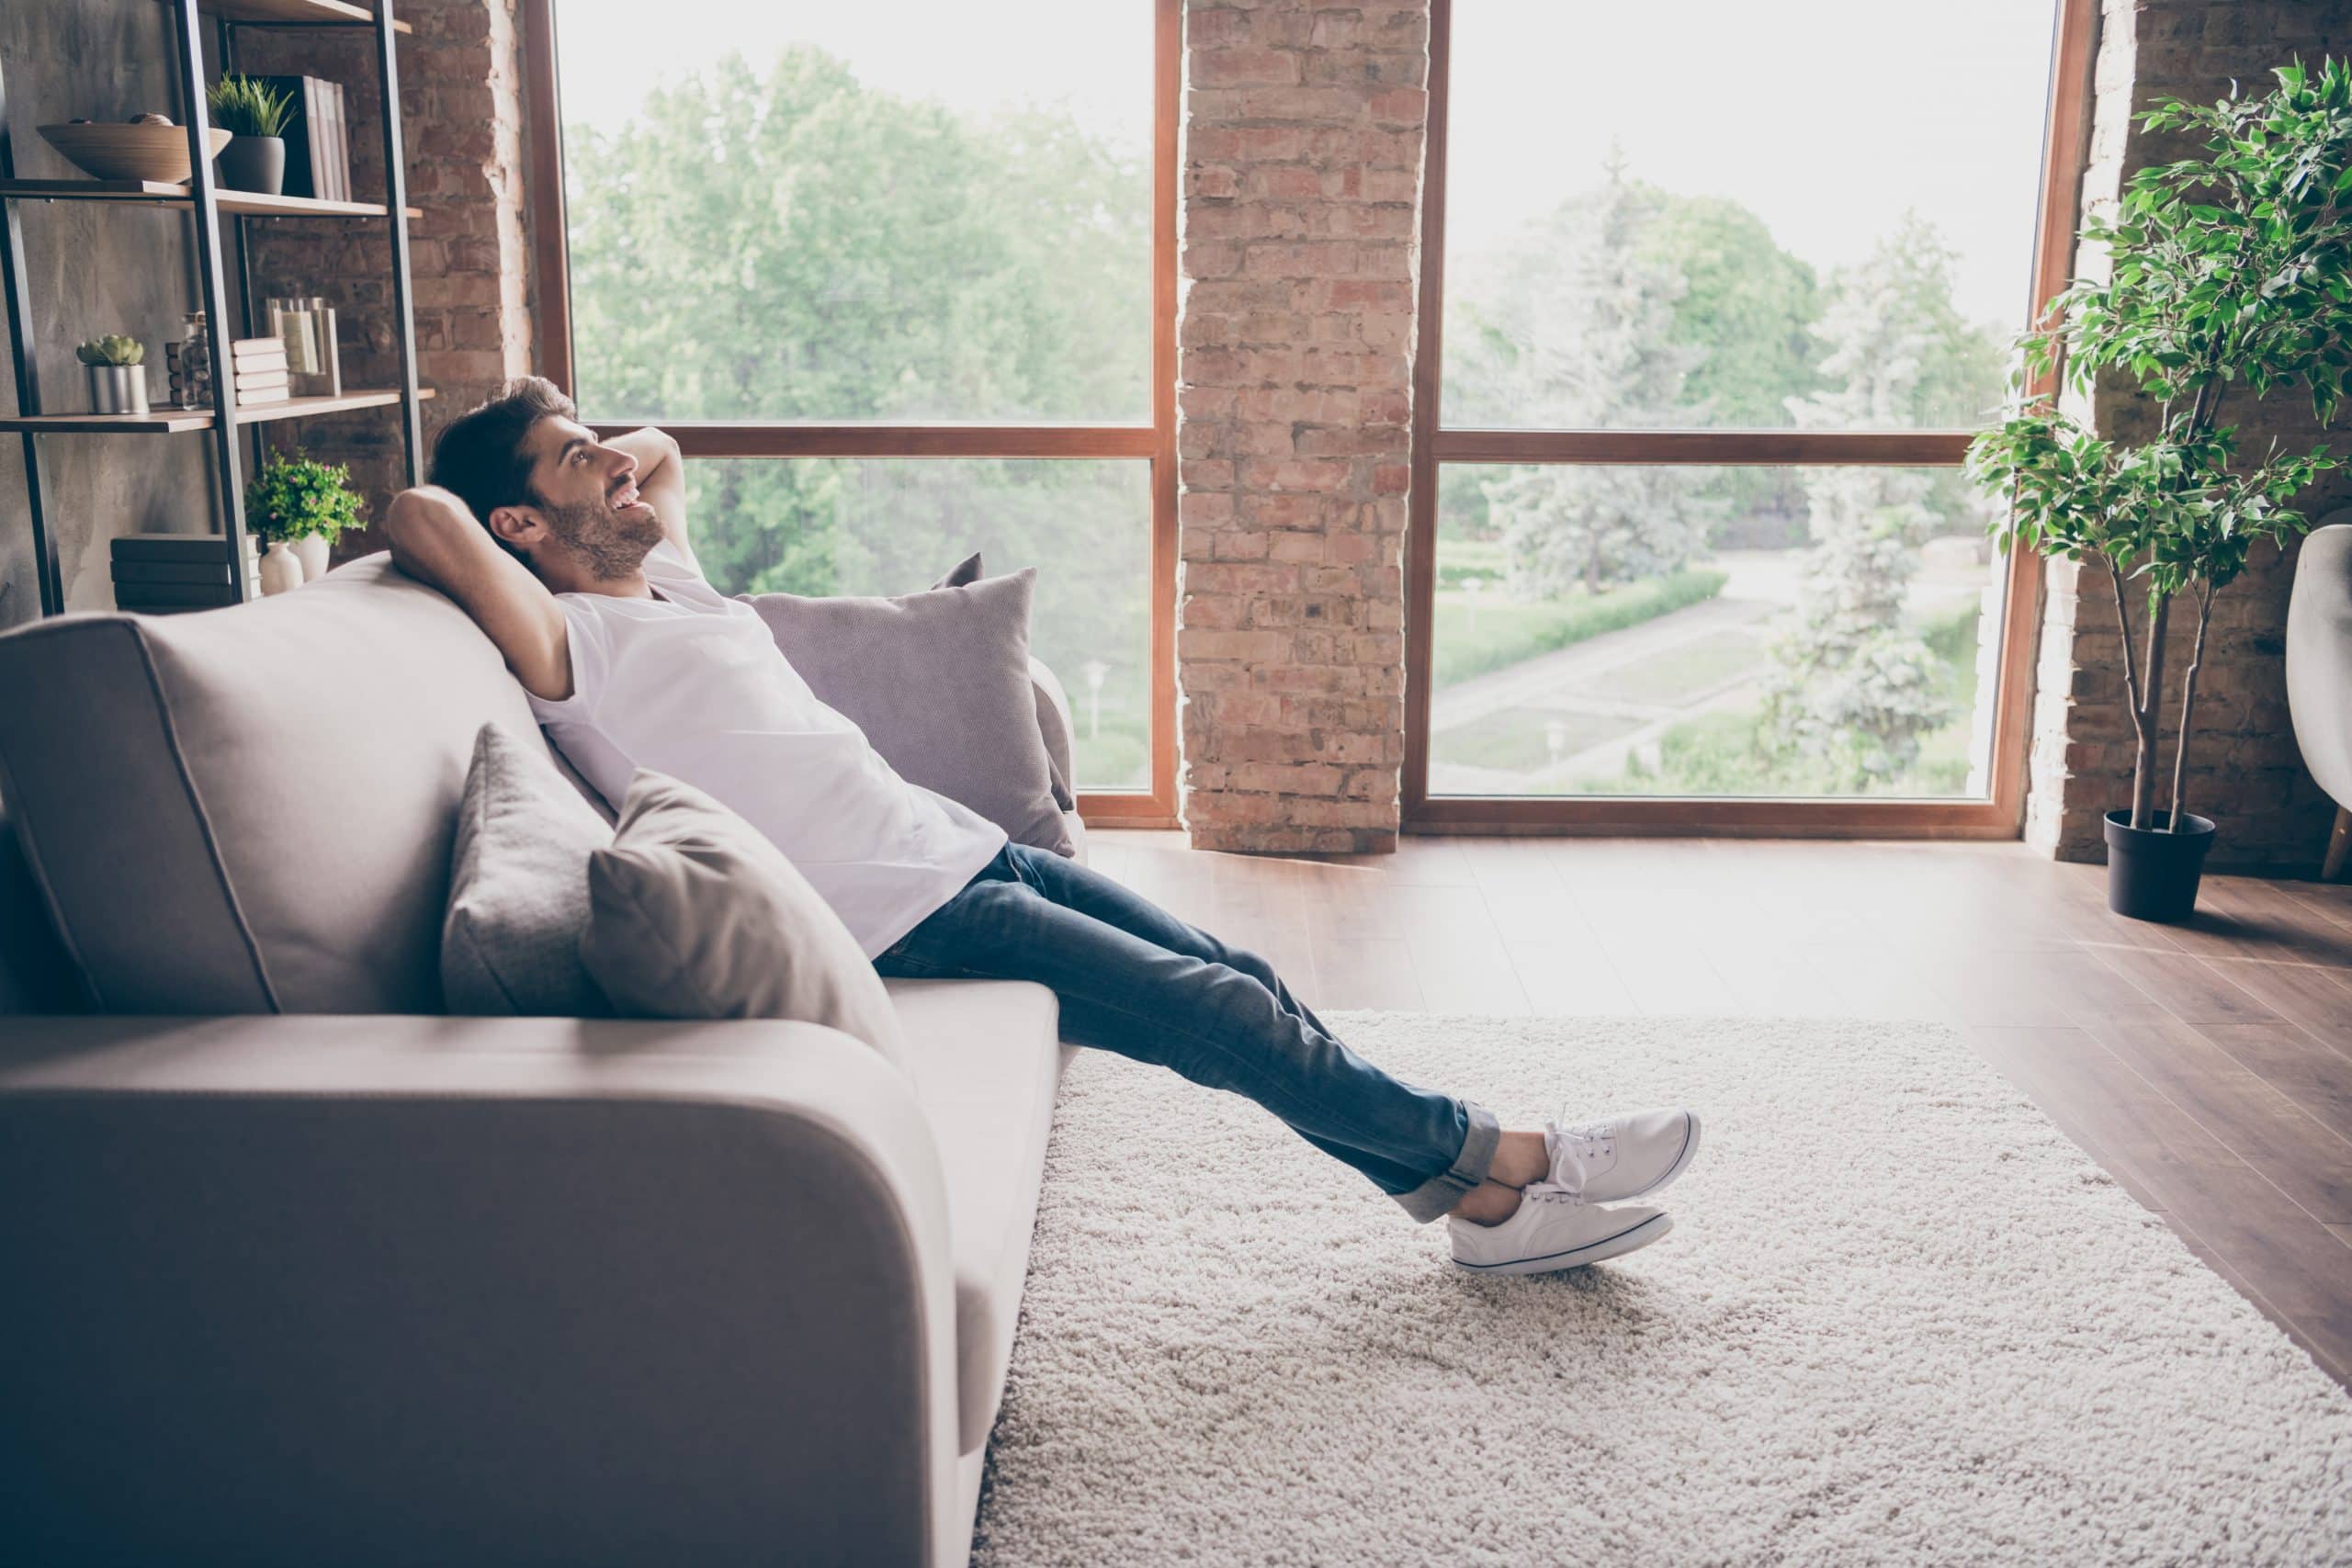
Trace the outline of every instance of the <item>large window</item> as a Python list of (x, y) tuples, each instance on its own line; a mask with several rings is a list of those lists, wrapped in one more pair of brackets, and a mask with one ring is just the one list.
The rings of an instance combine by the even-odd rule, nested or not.
[(684, 445), (696, 550), (723, 591), (887, 594), (922, 589), (975, 549), (990, 573), (1037, 567), (1033, 646), (1068, 686), (1077, 712), (1077, 782), (1091, 817), (1141, 822), (1172, 817), (1173, 293), (1174, 0), (1023, 0), (985, 9), (953, 0), (868, 6), (793, 1), (668, 0), (654, 11), (616, 0), (537, 0), (528, 16), (537, 116), (560, 130), (560, 169), (543, 160), (537, 197), (549, 356), (590, 423), (613, 429), (658, 422)]
[(1991, 832), (2013, 829), (2018, 795), (2018, 637), (2031, 613), (2031, 563), (1999, 558), (1986, 544), (1987, 504), (1958, 469), (1970, 434), (1997, 415), (2011, 367), (2008, 344), (2063, 273), (2090, 15), (2086, 0), (1978, 0), (1966, 13), (1917, 0), (1810, 0), (1797, 7), (1704, 0), (1668, 9), (1540, 0), (1437, 0), (1414, 499), (1408, 819), (1417, 825), (1724, 826)]

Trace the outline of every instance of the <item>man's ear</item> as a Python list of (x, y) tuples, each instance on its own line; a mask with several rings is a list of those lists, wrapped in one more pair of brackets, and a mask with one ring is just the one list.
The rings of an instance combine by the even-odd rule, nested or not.
[(547, 536), (546, 525), (535, 509), (527, 506), (503, 506), (492, 509), (485, 522), (495, 538), (526, 550), (542, 541)]

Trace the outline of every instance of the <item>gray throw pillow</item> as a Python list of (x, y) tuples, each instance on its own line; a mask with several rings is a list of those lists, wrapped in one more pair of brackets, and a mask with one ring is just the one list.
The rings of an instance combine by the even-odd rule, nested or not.
[(855, 940), (819, 894), (763, 833), (704, 792), (649, 769), (633, 774), (611, 843), (590, 855), (586, 873), (592, 908), (580, 958), (618, 1011), (628, 1016), (686, 1019), (789, 1019), (825, 1024), (865, 1041), (894, 1063), (903, 1063), (904, 1045), (894, 1006)]
[(820, 700), (858, 724), (881, 757), (903, 777), (958, 802), (1002, 828), (1013, 841), (1072, 856), (1077, 849), (1057, 804), (1029, 669), (1029, 623), (1035, 572), (1030, 568), (1004, 576), (894, 597), (804, 597), (781, 592), (745, 597), (763, 619), (784, 654)]
[(932, 585), (933, 590), (967, 586), (981, 580), (984, 575), (981, 552), (974, 552)]
[(560, 773), (536, 731), (526, 739), (493, 722), (479, 730), (464, 791), (453, 852), (450, 897), (443, 931), (441, 967), (445, 1007), (453, 1014), (599, 1016), (609, 1010), (577, 954), (589, 919), (588, 856), (609, 842), (613, 832)]
[[(1032, 682), (1036, 716), (1046, 748), (1051, 789), (1056, 807), (1065, 812), (1076, 810), (1075, 795), (1063, 760), (1070, 754), (1071, 738), (1057, 697), (1049, 694), (1047, 683), (1055, 680), (1049, 670), (1032, 658)], [(983, 553), (973, 552), (931, 586), (935, 590), (968, 586), (984, 579)]]

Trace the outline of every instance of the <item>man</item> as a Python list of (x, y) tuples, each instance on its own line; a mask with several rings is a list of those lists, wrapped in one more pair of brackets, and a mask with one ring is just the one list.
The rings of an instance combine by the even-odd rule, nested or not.
[(600, 442), (550, 382), (529, 378), (456, 422), (436, 441), (430, 485), (398, 496), (385, 520), (397, 564), (458, 600), (497, 645), (555, 744), (607, 798), (619, 799), (635, 767), (670, 773), (707, 792), (758, 827), (805, 874), (884, 976), (1031, 979), (1057, 994), (1062, 1038), (1170, 1067), (1193, 1081), (1250, 1097), (1313, 1144), (1363, 1173), (1419, 1223), (1447, 1214), (1455, 1262), (1487, 1273), (1533, 1273), (1592, 1263), (1649, 1244), (1671, 1226), (1662, 1209), (1631, 1202), (1677, 1178), (1698, 1146), (1699, 1120), (1682, 1109), (1637, 1112), (1572, 1126), (1503, 1131), (1490, 1111), (1392, 1077), (1341, 1044), (1258, 955), (1226, 945), (1082, 865), (1021, 845), (961, 805), (899, 779), (851, 721), (819, 701), (778, 649), (753, 609), (714, 590), (700, 574), (687, 535), (681, 457), (675, 441), (650, 428)]

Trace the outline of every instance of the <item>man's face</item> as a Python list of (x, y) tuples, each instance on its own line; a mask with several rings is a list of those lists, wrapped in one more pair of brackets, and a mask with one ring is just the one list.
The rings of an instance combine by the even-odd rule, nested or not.
[(553, 547), (562, 550), (598, 579), (615, 578), (634, 570), (664, 533), (653, 508), (639, 498), (635, 480), (638, 462), (626, 453), (600, 445), (587, 428), (570, 419), (553, 416), (537, 421), (525, 439), (533, 461), (530, 486), (534, 509), (547, 526)]

